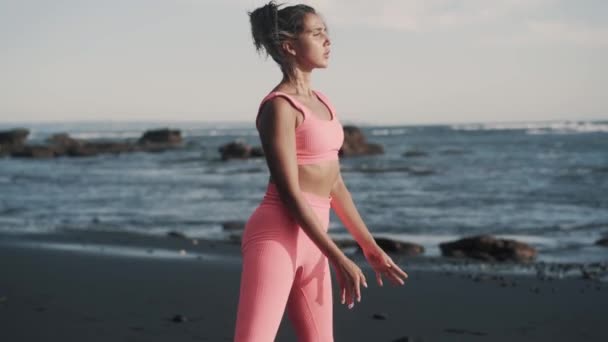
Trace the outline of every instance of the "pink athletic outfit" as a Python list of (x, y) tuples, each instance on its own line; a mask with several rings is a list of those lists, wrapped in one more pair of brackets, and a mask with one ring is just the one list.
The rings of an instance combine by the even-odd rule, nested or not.
[[(280, 198), (275, 185), (269, 182), (264, 198), (246, 223), (241, 245), (243, 261), (238, 309), (234, 342), (274, 342), (285, 308), (300, 341), (333, 342), (333, 313), (331, 277), (328, 260), (292, 217)], [(263, 99), (258, 111), (258, 116), (263, 104), (276, 96), (282, 96), (304, 115), (304, 121), (295, 128), (297, 164), (311, 164), (327, 160), (336, 160), (344, 138), (342, 126), (336, 116), (335, 110), (324, 95), (315, 91), (315, 95), (327, 106), (332, 116), (331, 120), (321, 119), (294, 98), (282, 92), (272, 92)], [(324, 197), (308, 192), (301, 192), (327, 230), (329, 225), (331, 197)]]

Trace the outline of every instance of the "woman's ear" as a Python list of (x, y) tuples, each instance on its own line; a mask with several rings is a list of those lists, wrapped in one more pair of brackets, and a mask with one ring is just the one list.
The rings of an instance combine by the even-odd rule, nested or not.
[(296, 56), (296, 51), (292, 42), (290, 41), (284, 41), (281, 46), (285, 54), (288, 55)]

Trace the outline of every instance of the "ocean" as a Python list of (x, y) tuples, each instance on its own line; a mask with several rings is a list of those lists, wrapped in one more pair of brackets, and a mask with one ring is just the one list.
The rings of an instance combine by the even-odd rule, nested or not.
[[(608, 121), (554, 121), (548, 122), (386, 126), (360, 126), (368, 141), (384, 145), (384, 155), (340, 158), (342, 175), (364, 220), (373, 234), (423, 244), (429, 256), (439, 256), (438, 243), (476, 234), (491, 234), (530, 243), (539, 250), (538, 260), (550, 262), (595, 262), (608, 260), (608, 248), (593, 245), (598, 238), (608, 236)], [(42, 142), (53, 133), (66, 132), (78, 139), (138, 139), (145, 130), (166, 127), (181, 130), (185, 148), (154, 153), (141, 152), (78, 158), (63, 157), (51, 159), (0, 158), (0, 233), (53, 233), (64, 229), (125, 231), (163, 236), (170, 231), (179, 231), (192, 238), (227, 239), (229, 234), (222, 229), (222, 223), (229, 221), (246, 221), (264, 195), (269, 173), (263, 159), (221, 161), (218, 147), (236, 139), (257, 147), (259, 140), (253, 124), (188, 122), (69, 122), (65, 123), (40, 123), (0, 124), (0, 130), (22, 127), (30, 129), (28, 143)], [(332, 213), (330, 233), (340, 238), (348, 235), (338, 218)]]

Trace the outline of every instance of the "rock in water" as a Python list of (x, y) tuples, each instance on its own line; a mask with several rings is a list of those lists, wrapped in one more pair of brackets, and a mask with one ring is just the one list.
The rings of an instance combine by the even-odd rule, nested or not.
[(29, 134), (29, 130), (22, 128), (17, 128), (10, 130), (4, 131), (0, 131), (0, 156), (8, 155), (22, 148)]
[(467, 257), (487, 261), (504, 261), (527, 262), (531, 261), (536, 257), (537, 253), (535, 248), (525, 243), (509, 239), (498, 239), (489, 235), (477, 235), (450, 242), (446, 242), (439, 245), (443, 256), (452, 257)]
[(595, 243), (596, 245), (608, 247), (608, 238), (602, 238), (598, 240)]
[(138, 141), (141, 144), (151, 143), (158, 144), (180, 144), (182, 141), (181, 132), (178, 130), (173, 130), (166, 128), (163, 129), (151, 130), (146, 131)]
[(9, 145), (13, 146), (18, 145), (23, 145), (29, 134), (29, 130), (22, 128), (17, 128), (10, 130), (4, 131), (0, 131), (0, 145)]
[(42, 145), (25, 145), (21, 147), (15, 147), (11, 153), (12, 157), (39, 158), (51, 158), (55, 157), (57, 153), (53, 147)]
[(265, 154), (262, 147), (260, 146), (256, 146), (258, 147), (252, 147), (250, 153), (251, 157), (264, 157), (265, 155)]
[(346, 125), (343, 126), (344, 134), (344, 141), (339, 153), (342, 156), (370, 155), (377, 154), (383, 154), (384, 150), (382, 146), (377, 144), (368, 143), (365, 137), (359, 128), (355, 126)]
[(251, 152), (252, 148), (248, 145), (242, 142), (238, 141), (234, 141), (229, 143), (222, 146), (218, 149), (221, 154), (222, 160), (237, 159), (243, 159), (251, 157)]
[(393, 240), (388, 238), (380, 237), (374, 237), (376, 242), (385, 252), (390, 253), (394, 253), (403, 255), (412, 256), (418, 255), (424, 253), (424, 246), (409, 242)]

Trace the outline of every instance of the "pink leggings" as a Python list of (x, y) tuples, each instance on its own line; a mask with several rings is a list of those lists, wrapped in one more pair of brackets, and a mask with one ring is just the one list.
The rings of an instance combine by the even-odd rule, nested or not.
[[(259, 342), (274, 342), (285, 309), (300, 341), (333, 342), (333, 317), (331, 277), (328, 260), (290, 215), (280, 199), (274, 183), (269, 183), (264, 199), (251, 216), (246, 224), (241, 245), (243, 261), (238, 309), (234, 342), (254, 341)], [(326, 232), (329, 224), (330, 198), (325, 198), (311, 193), (303, 192), (304, 196), (318, 216)]]

